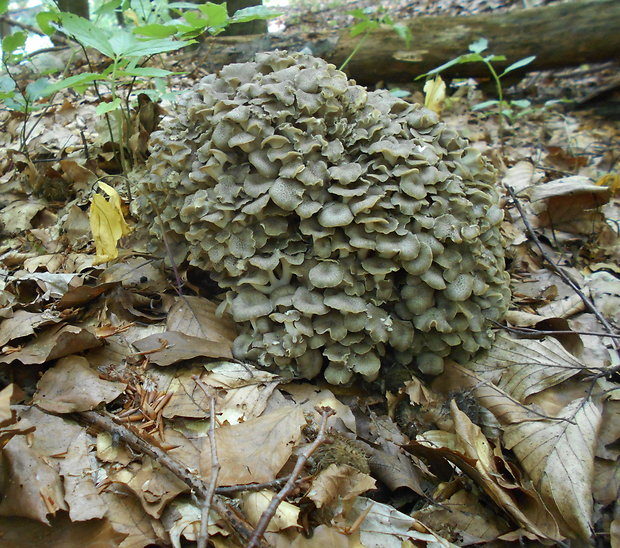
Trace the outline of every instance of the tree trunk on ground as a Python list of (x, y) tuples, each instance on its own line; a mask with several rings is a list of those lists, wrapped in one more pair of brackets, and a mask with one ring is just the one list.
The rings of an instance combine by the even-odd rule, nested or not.
[[(463, 17), (445, 16), (419, 17), (398, 22), (408, 25), (414, 37), (409, 48), (390, 28), (376, 30), (365, 42), (347, 67), (346, 72), (360, 83), (371, 84), (383, 79), (392, 82), (407, 81), (438, 66), (455, 57), (468, 51), (469, 44), (482, 37), (489, 40), (489, 52), (507, 57), (507, 61), (494, 64), (500, 71), (513, 62), (531, 55), (536, 55), (536, 60), (528, 66), (527, 70), (541, 70), (616, 59), (620, 57), (620, 33), (617, 28), (620, 17), (620, 2), (616, 0), (583, 0), (505, 13)], [(209, 60), (214, 63), (212, 68), (233, 62), (244, 62), (250, 60), (256, 52), (277, 49), (299, 51), (308, 45), (315, 54), (338, 66), (344, 61), (361, 37), (351, 38), (346, 28), (342, 31), (313, 33), (305, 38), (270, 34), (262, 36), (230, 37), (217, 37), (206, 40), (210, 49)], [(444, 73), (451, 76), (488, 76), (487, 69), (480, 63), (453, 66)]]
[[(229, 36), (260, 34), (267, 32), (267, 22), (264, 20), (258, 20), (234, 24), (228, 27), (223, 34)], [(229, 16), (232, 16), (238, 10), (249, 7), (262, 5), (262, 0), (227, 0), (227, 11)]]

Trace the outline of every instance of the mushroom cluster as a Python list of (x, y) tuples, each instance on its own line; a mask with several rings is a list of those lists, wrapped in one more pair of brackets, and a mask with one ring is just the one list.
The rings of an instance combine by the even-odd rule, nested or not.
[(151, 138), (144, 206), (152, 215), (151, 233), (161, 240), (163, 235), (185, 248), (189, 263), (208, 271), (226, 293), (221, 308), (229, 311), (242, 330), (234, 344), (235, 356), (311, 378), (323, 371), (326, 380), (332, 384), (347, 383), (356, 372), (371, 381), (379, 375), (382, 360), (415, 365), (425, 374), (440, 374), (446, 357), (463, 361), (492, 342), (491, 322), (502, 318), (510, 298), (499, 226), (502, 219), (491, 166), (453, 129), (446, 127), (432, 111), (396, 98), (386, 91), (367, 92), (325, 61), (308, 55), (277, 52), (259, 53), (253, 62), (225, 66), (218, 77), (210, 74), (184, 95)]

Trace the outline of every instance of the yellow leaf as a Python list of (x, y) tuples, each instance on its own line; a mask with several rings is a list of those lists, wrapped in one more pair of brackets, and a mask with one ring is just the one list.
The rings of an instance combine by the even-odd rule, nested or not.
[(109, 202), (101, 194), (94, 194), (91, 203), (89, 219), (96, 247), (96, 258), (93, 264), (99, 264), (115, 259), (118, 255), (117, 245), (120, 238), (129, 233), (129, 228), (123, 216), (120, 197), (116, 191), (108, 185), (100, 182), (99, 187), (110, 196)]
[(611, 190), (612, 194), (616, 194), (620, 189), (620, 175), (612, 173), (608, 173), (599, 178), (595, 183), (595, 185), (600, 186), (606, 186)]
[(445, 95), (446, 86), (439, 74), (435, 79), (427, 81), (424, 86), (425, 100), (425, 107), (436, 112), (438, 114), (440, 114), (446, 94)]

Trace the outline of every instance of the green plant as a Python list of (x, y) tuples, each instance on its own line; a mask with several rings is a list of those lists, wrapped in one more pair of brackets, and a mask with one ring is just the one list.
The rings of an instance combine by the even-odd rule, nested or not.
[(362, 36), (351, 53), (340, 66), (338, 70), (343, 70), (360, 49), (372, 31), (376, 30), (381, 26), (390, 26), (394, 32), (406, 42), (408, 48), (412, 38), (410, 30), (406, 25), (398, 23), (394, 23), (387, 13), (385, 8), (379, 8), (376, 12), (375, 17), (371, 17), (374, 11), (371, 7), (365, 9), (355, 9), (347, 12), (347, 14), (352, 15), (360, 21), (351, 27), (350, 32), (350, 37)]
[[(39, 102), (45, 95), (50, 81), (46, 78), (39, 78), (21, 87), (18, 79), (13, 70), (25, 57), (24, 47), (27, 39), (27, 33), (23, 31), (18, 31), (4, 37), (2, 41), (2, 52), (1, 61), (5, 74), (0, 76), (0, 101), (7, 109), (19, 112), (23, 115), (24, 119), (20, 135), (20, 150), (27, 154), (26, 142), (40, 120), (29, 126), (28, 122), (33, 112), (49, 107), (49, 102)], [(5, 12), (8, 6), (8, 2), (0, 2), (0, 15)]]
[[(0, 76), (0, 100), (6, 108), (24, 113), (26, 117), (35, 109), (44, 108), (47, 104), (39, 101), (62, 90), (70, 88), (81, 94), (92, 85), (100, 100), (96, 113), (105, 117), (111, 141), (116, 144), (123, 173), (128, 171), (129, 163), (126, 153), (128, 139), (131, 134), (131, 114), (138, 95), (134, 92), (138, 80), (146, 81), (147, 93), (153, 99), (165, 98), (173, 99), (174, 95), (167, 90), (165, 78), (177, 73), (161, 68), (146, 65), (151, 58), (166, 52), (176, 51), (193, 43), (203, 34), (217, 35), (229, 25), (278, 15), (260, 6), (239, 10), (230, 18), (227, 14), (226, 4), (152, 1), (134, 0), (112, 0), (102, 5), (92, 22), (76, 15), (59, 11), (54, 5), (37, 15), (37, 22), (42, 31), (49, 35), (60, 32), (75, 40), (82, 47), (91, 71), (63, 78), (53, 83), (42, 77), (21, 89), (11, 69), (23, 61), (23, 49), (27, 36), (26, 32), (20, 31), (4, 38), (2, 60), (6, 76)], [(111, 60), (105, 69), (97, 71), (90, 61), (87, 48), (92, 48)], [(131, 23), (123, 27), (98, 24), (98, 20), (108, 18), (120, 11), (128, 15), (123, 19)], [(0, 0), (0, 14), (7, 10), (8, 0)], [(28, 136), (25, 123), (21, 142), (24, 149)]]
[(469, 45), (469, 53), (461, 55), (432, 70), (417, 77), (415, 80), (437, 74), (454, 65), (480, 62), (486, 65), (494, 81), (498, 98), (480, 103), (474, 106), (472, 110), (481, 110), (496, 106), (500, 130), (500, 139), (503, 134), (503, 119), (513, 122), (516, 116), (516, 110), (527, 108), (532, 104), (527, 100), (517, 100), (505, 101), (504, 96), (502, 78), (508, 74), (531, 63), (537, 56), (528, 56), (511, 64), (499, 74), (492, 63), (506, 61), (506, 56), (490, 54), (482, 55), (488, 47), (488, 40), (483, 37)]

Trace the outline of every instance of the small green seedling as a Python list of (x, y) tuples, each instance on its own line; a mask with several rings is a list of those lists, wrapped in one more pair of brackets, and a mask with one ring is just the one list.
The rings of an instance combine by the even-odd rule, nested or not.
[(496, 106), (500, 127), (500, 137), (503, 133), (503, 117), (512, 122), (516, 116), (516, 109), (525, 109), (530, 107), (531, 103), (527, 100), (519, 100), (505, 101), (501, 79), (508, 74), (531, 63), (537, 56), (529, 56), (512, 63), (498, 75), (492, 63), (506, 61), (506, 57), (502, 55), (482, 54), (488, 48), (488, 40), (483, 37), (469, 45), (469, 53), (461, 55), (426, 73), (418, 76), (416, 80), (421, 78), (438, 74), (446, 69), (459, 64), (481, 62), (486, 65), (494, 81), (498, 98), (482, 102), (472, 108), (475, 110), (481, 110)]
[(405, 25), (398, 23), (394, 23), (390, 17), (385, 12), (384, 8), (379, 10), (376, 17), (372, 18), (371, 15), (373, 11), (371, 7), (365, 9), (355, 9), (347, 12), (347, 14), (352, 15), (360, 21), (351, 27), (350, 32), (351, 37), (363, 35), (351, 53), (340, 66), (339, 70), (343, 70), (359, 50), (369, 36), (371, 32), (382, 26), (389, 26), (401, 38), (406, 42), (408, 48), (412, 38), (410, 29)]

